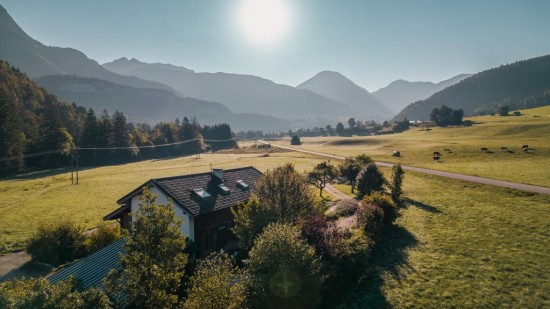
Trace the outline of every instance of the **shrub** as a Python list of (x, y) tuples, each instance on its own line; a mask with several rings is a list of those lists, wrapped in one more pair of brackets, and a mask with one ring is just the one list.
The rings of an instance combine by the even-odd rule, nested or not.
[(384, 221), (384, 212), (382, 208), (374, 204), (361, 204), (357, 211), (357, 222), (363, 229), (368, 235), (373, 236), (377, 234), (382, 229)]
[(83, 292), (79, 292), (76, 287), (75, 280), (71, 278), (66, 281), (52, 284), (45, 278), (28, 279), (0, 282), (0, 308), (68, 308), (75, 309), (96, 308), (101, 309), (114, 308), (106, 294), (100, 290), (94, 288)]
[(370, 204), (375, 205), (381, 208), (383, 212), (384, 223), (393, 223), (397, 219), (399, 215), (398, 208), (389, 195), (380, 192), (376, 192), (372, 194), (364, 197), (363, 203), (367, 205)]
[(97, 229), (90, 234), (85, 241), (86, 251), (90, 254), (95, 252), (103, 248), (117, 240), (120, 236), (120, 228), (118, 225), (108, 224), (103, 221), (97, 226)]
[(56, 266), (72, 260), (85, 254), (84, 245), (85, 237), (83, 228), (71, 221), (63, 221), (55, 225), (48, 225), (39, 227), (37, 232), (28, 240), (27, 247), (27, 251), (31, 256), (33, 260), (50, 264)]
[(342, 200), (337, 203), (334, 209), (334, 214), (337, 216), (348, 216), (353, 215), (356, 211), (358, 207), (358, 201), (354, 199), (344, 199), (346, 200)]

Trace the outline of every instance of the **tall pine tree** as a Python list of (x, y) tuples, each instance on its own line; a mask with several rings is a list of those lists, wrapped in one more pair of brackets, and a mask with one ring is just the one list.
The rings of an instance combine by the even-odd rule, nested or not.
[(25, 141), (25, 135), (22, 130), (21, 122), (14, 103), (10, 95), (4, 88), (0, 88), (0, 175), (23, 170), (24, 162), (23, 156)]

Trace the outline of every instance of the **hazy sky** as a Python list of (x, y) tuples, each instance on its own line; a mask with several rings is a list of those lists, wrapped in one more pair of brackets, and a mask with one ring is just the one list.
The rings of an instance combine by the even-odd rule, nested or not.
[[(239, 17), (244, 0), (143, 0), (101, 0), (87, 1), (65, 0), (0, 0), (0, 3), (29, 35), (47, 45), (76, 48), (102, 64), (123, 56), (149, 62), (173, 63), (198, 71), (252, 74), (294, 86), (323, 70), (339, 71), (371, 92), (397, 79), (432, 81), (439, 81), (461, 73), (473, 73), (499, 65), (550, 53), (550, 1), (542, 0), (448, 0), (358, 1), (334, 0), (267, 0), (286, 2), (288, 22), (285, 22), (286, 33), (276, 35), (279, 39), (269, 47), (256, 45), (243, 31)], [(260, 16), (255, 22), (271, 19)]]

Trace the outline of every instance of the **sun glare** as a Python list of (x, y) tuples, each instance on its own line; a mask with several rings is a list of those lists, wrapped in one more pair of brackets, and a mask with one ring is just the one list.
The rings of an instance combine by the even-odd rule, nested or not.
[(257, 45), (264, 46), (271, 46), (281, 40), (287, 32), (290, 25), (290, 14), (288, 6), (285, 0), (243, 0), (239, 9), (237, 19), (240, 28), (248, 41)]

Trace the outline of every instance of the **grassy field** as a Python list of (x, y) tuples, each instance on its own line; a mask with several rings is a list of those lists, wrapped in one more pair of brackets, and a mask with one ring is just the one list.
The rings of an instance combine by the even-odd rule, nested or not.
[[(304, 154), (291, 152), (289, 153), (274, 153), (267, 157), (260, 154), (203, 154), (200, 159), (189, 157), (144, 161), (136, 163), (87, 169), (80, 172), (80, 184), (71, 186), (70, 174), (62, 170), (37, 173), (24, 175), (18, 178), (0, 181), (0, 253), (23, 249), (25, 239), (41, 225), (66, 219), (73, 220), (87, 227), (93, 227), (107, 214), (117, 207), (116, 200), (151, 178), (156, 178), (210, 171), (210, 164), (217, 168), (232, 168), (252, 165), (262, 171), (272, 168), (287, 162), (293, 162), (298, 171), (304, 171), (319, 163), (320, 159)], [(326, 199), (332, 197), (325, 194)]]
[[(391, 162), (398, 162), (402, 164), (504, 180), (550, 187), (550, 106), (522, 111), (523, 115), (518, 117), (514, 116), (503, 117), (495, 116), (474, 117), (468, 118), (476, 123), (472, 127), (434, 128), (430, 131), (422, 131), (414, 127), (404, 133), (389, 135), (366, 137), (325, 137), (303, 138), (300, 148), (332, 154), (347, 156), (365, 153), (380, 161)], [(434, 162), (431, 155), (435, 150), (443, 154), (441, 162)], [(520, 147), (526, 143), (534, 150), (524, 153)], [(396, 158), (391, 156), (393, 150), (399, 150), (402, 157)], [(488, 147), (493, 153), (482, 153), (480, 147)], [(290, 140), (283, 140), (274, 144), (290, 145)], [(499, 147), (507, 147), (512, 152), (501, 152)], [(444, 148), (450, 148), (453, 153), (445, 153)]]
[(410, 200), (397, 223), (397, 227), (390, 230), (375, 249), (372, 264), (373, 270), (365, 284), (349, 297), (342, 308), (380, 308), (384, 307), (413, 308), (550, 308), (550, 203), (550, 196), (533, 194), (408, 172), (405, 177), (405, 196)]

